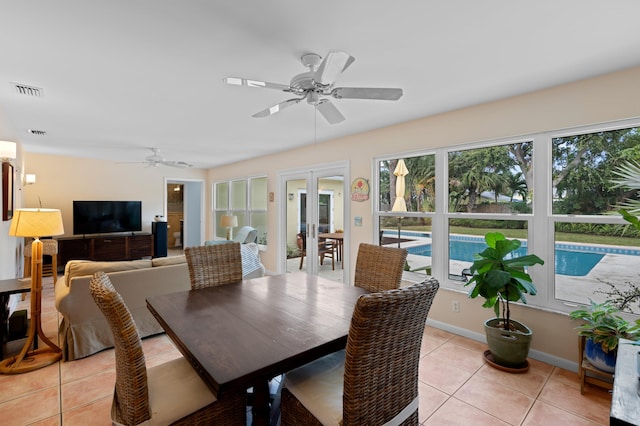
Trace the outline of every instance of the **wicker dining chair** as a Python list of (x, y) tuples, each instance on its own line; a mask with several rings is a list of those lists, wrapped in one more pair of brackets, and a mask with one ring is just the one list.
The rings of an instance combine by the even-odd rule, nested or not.
[(281, 426), (336, 425), (341, 424), (345, 426), (361, 425), (374, 426), (387, 423), (401, 425), (418, 425), (418, 370), (421, 343), (429, 310), (439, 287), (438, 281), (432, 277), (423, 282), (399, 289), (367, 294), (360, 297), (355, 307), (345, 349), (286, 373), (281, 394)]
[(192, 289), (198, 289), (207, 287), (223, 285), (241, 281), (243, 276), (240, 243), (235, 242), (225, 244), (188, 247), (184, 250), (188, 266), (191, 286)]
[(103, 272), (98, 272), (93, 275), (90, 284), (91, 295), (106, 318), (113, 333), (116, 363), (116, 380), (111, 412), (111, 418), (114, 423), (125, 425), (151, 424), (156, 425), (208, 425), (213, 424), (246, 425), (246, 394), (242, 392), (226, 396), (223, 400), (217, 401), (214, 395), (185, 358), (181, 357), (147, 369), (140, 336), (132, 316), (121, 296), (114, 288), (108, 276)]
[(359, 247), (356, 262), (354, 282), (355, 286), (363, 288), (371, 292), (377, 292), (399, 288), (401, 281), (407, 255), (406, 249), (380, 246), (365, 243), (361, 243)]

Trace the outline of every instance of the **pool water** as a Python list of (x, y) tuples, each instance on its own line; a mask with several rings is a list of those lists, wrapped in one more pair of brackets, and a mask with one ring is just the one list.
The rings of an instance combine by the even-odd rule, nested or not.
[[(556, 245), (555, 256), (555, 268), (556, 274), (570, 276), (586, 276), (596, 264), (604, 257), (605, 253), (599, 253), (564, 249), (561, 245)], [(483, 240), (466, 240), (450, 240), (449, 247), (450, 259), (455, 260), (473, 262), (474, 258), (474, 254), (482, 251), (487, 247)], [(423, 256), (431, 256), (431, 244), (408, 248), (408, 253)], [(527, 247), (521, 246), (515, 253), (519, 256), (527, 255)]]

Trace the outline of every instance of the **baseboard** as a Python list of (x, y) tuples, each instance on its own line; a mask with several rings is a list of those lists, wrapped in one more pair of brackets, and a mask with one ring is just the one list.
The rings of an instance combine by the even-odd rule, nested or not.
[[(576, 362), (562, 358), (543, 352), (532, 349), (529, 352), (529, 358), (531, 358), (548, 364), (574, 372), (578, 372), (578, 367)], [(475, 332), (459, 327), (431, 319), (427, 319), (427, 325), (429, 326), (462, 336), (486, 344), (486, 336), (483, 334)]]

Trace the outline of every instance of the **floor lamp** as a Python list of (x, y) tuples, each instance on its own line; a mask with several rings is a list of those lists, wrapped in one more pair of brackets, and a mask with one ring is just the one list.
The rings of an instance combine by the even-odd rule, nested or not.
[[(7, 374), (18, 374), (41, 368), (54, 363), (61, 359), (62, 355), (61, 349), (47, 338), (42, 330), (41, 322), (42, 270), (42, 256), (43, 244), (38, 237), (60, 235), (64, 233), (62, 218), (60, 210), (52, 209), (15, 209), (8, 235), (18, 237), (33, 237), (31, 261), (31, 297), (30, 301), (31, 317), (27, 337), (23, 347), (18, 355), (4, 360), (0, 363), (0, 373)], [(38, 337), (47, 347), (31, 350), (32, 346)]]

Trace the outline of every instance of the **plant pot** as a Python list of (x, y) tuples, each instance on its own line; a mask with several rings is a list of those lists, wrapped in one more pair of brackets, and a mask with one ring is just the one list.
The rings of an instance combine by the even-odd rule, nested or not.
[(585, 357), (591, 364), (591, 365), (600, 370), (610, 373), (614, 373), (615, 369), (617, 350), (613, 350), (605, 353), (604, 351), (599, 343), (594, 343), (592, 339), (587, 338), (585, 342)]
[(484, 325), (488, 346), (495, 363), (502, 366), (512, 368), (522, 368), (526, 363), (532, 337), (532, 332), (526, 325), (514, 320), (510, 320), (512, 330), (508, 331), (503, 329), (501, 325), (503, 320), (499, 318), (493, 318), (485, 321)]

